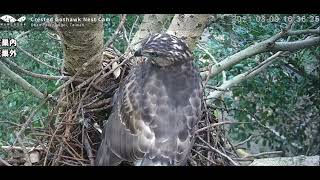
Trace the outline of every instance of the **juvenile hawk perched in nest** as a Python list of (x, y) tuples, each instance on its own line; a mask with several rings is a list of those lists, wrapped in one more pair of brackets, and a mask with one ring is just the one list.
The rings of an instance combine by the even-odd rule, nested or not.
[(145, 56), (147, 60), (134, 67), (120, 86), (115, 96), (113, 110), (108, 120), (105, 124), (101, 144), (96, 157), (96, 165), (117, 165), (124, 161), (134, 162), (137, 165), (185, 165), (188, 155), (191, 150), (194, 140), (193, 133), (201, 116), (202, 94), (202, 90), (201, 79), (198, 70), (193, 63), (193, 56), (185, 43), (176, 37), (168, 34), (154, 34), (143, 42), (140, 49), (135, 52), (135, 56)]

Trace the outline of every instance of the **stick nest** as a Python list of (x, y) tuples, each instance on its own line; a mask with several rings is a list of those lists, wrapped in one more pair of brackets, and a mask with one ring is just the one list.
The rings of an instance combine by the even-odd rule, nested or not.
[[(127, 74), (132, 64), (131, 57), (126, 54), (122, 54), (112, 48), (108, 48), (104, 53), (104, 60), (102, 64), (102, 70), (97, 74), (85, 80), (75, 81), (64, 88), (61, 92), (56, 104), (51, 110), (47, 118), (48, 123), (44, 131), (35, 137), (36, 141), (32, 145), (37, 148), (29, 151), (29, 154), (35, 151), (39, 152), (39, 160), (31, 165), (39, 165), (52, 166), (57, 165), (61, 166), (65, 165), (70, 166), (87, 166), (94, 165), (94, 160), (101, 141), (101, 130), (103, 126), (103, 121), (108, 119), (112, 106), (112, 97), (119, 84)], [(199, 129), (196, 134), (196, 140), (188, 159), (188, 166), (236, 165), (232, 158), (237, 157), (232, 145), (225, 136), (225, 130), (223, 124), (211, 127), (213, 124), (218, 123), (217, 119), (213, 116), (213, 109), (205, 104), (204, 105), (202, 118), (198, 125)], [(11, 158), (8, 162), (18, 165), (23, 165), (27, 161), (26, 158), (19, 159)], [(115, 69), (115, 65), (120, 65), (121, 70)]]

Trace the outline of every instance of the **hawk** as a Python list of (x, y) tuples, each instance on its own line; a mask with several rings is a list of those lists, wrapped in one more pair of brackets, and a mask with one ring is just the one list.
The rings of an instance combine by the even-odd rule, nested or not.
[(202, 96), (202, 89), (201, 80), (198, 69), (194, 64), (192, 54), (186, 44), (178, 38), (172, 35), (162, 33), (152, 35), (143, 42), (140, 49), (136, 51), (134, 55), (146, 57), (147, 59), (133, 68), (120, 86), (114, 97), (114, 103), (112, 112), (104, 126), (101, 144), (96, 157), (96, 165), (109, 166), (119, 165), (123, 161), (133, 162), (135, 165), (150, 166), (164, 165), (162, 166), (185, 165), (194, 141), (194, 131), (201, 116)]

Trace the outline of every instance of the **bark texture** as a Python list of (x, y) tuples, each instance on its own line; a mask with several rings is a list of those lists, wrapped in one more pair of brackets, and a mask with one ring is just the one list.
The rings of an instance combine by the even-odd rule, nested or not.
[(171, 34), (183, 39), (188, 45), (190, 49), (194, 49), (198, 40), (201, 36), (209, 21), (210, 15), (206, 14), (179, 14), (175, 15), (167, 31), (167, 33)]
[(165, 21), (171, 16), (167, 14), (147, 14), (145, 15), (144, 15), (142, 23), (140, 25), (138, 30), (135, 34), (131, 42), (131, 46), (132, 45), (134, 50), (138, 49), (139, 45), (140, 44), (135, 44), (138, 42), (149, 36), (150, 34), (160, 32), (164, 27)]
[(257, 159), (253, 161), (250, 165), (251, 166), (319, 166), (320, 161), (319, 156), (298, 156), (294, 157), (281, 157), (271, 158)]
[(88, 77), (94, 74), (100, 70), (101, 66), (102, 55), (103, 49), (103, 37), (104, 33), (103, 28), (103, 21), (99, 21), (99, 15), (83, 14), (69, 14), (67, 15), (57, 15), (57, 19), (58, 18), (62, 20), (82, 18), (82, 20), (78, 22), (63, 22), (64, 26), (57, 26), (58, 33), (62, 39), (63, 43), (64, 61), (64, 65), (65, 71), (73, 75), (80, 70), (80, 76)]

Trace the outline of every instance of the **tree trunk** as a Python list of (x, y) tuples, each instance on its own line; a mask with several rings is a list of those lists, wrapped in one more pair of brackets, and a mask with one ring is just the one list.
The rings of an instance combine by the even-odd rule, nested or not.
[(138, 30), (134, 36), (131, 42), (131, 46), (132, 45), (134, 50), (138, 49), (139, 45), (140, 44), (135, 44), (138, 42), (149, 36), (150, 34), (160, 32), (164, 26), (165, 22), (169, 17), (169, 15), (167, 14), (147, 14), (145, 15), (144, 15), (142, 23), (140, 25)]
[[(56, 120), (60, 123), (53, 127), (56, 134), (52, 134), (55, 139), (49, 140), (53, 144), (49, 148), (48, 152), (59, 155), (50, 160), (45, 159), (44, 164), (58, 165), (66, 160), (59, 156), (61, 155), (75, 157), (79, 157), (80, 152), (84, 150), (75, 145), (80, 141), (86, 149), (87, 156), (90, 160), (90, 162), (93, 161), (92, 152), (90, 145), (88, 147), (87, 139), (89, 135), (85, 127), (85, 123), (91, 122), (92, 116), (97, 117), (99, 112), (95, 111), (90, 112), (90, 102), (94, 101), (101, 106), (97, 106), (91, 108), (96, 109), (103, 107), (106, 110), (107, 105), (100, 102), (105, 100), (98, 101), (103, 94), (92, 87), (92, 77), (97, 77), (102, 67), (103, 49), (104, 46), (103, 41), (104, 32), (103, 21), (98, 20), (100, 15), (77, 15), (73, 14), (71, 15), (57, 15), (58, 18), (68, 20), (81, 18), (81, 21), (77, 22), (63, 22), (64, 26), (58, 26), (57, 29), (62, 41), (64, 57), (64, 71), (73, 76), (75, 74), (80, 76), (85, 80), (91, 80), (84, 88), (77, 88), (78, 82), (74, 81), (60, 91), (60, 96), (57, 102), (66, 101), (68, 103), (64, 106), (59, 106), (59, 104), (54, 108), (53, 112), (57, 112)], [(75, 151), (70, 151), (70, 149), (78, 149)], [(73, 165), (82, 165), (82, 163)], [(108, 84), (108, 82), (104, 82), (104, 84)], [(98, 87), (96, 83), (94, 87)], [(73, 148), (70, 144), (74, 144)]]
[(185, 41), (188, 45), (190, 49), (194, 49), (196, 45), (197, 41), (201, 36), (209, 21), (209, 19), (210, 15), (204, 14), (178, 14), (176, 15), (175, 15), (167, 31), (167, 33), (174, 35), (185, 40)]
[[(87, 77), (91, 76), (96, 73), (101, 69), (101, 64), (103, 48), (103, 37), (104, 33), (103, 28), (103, 21), (98, 21), (99, 15), (77, 14), (68, 15), (57, 15), (57, 17), (62, 19), (64, 18), (75, 19), (79, 17), (83, 20), (79, 22), (62, 22), (67, 26), (58, 26), (57, 29), (60, 36), (63, 42), (64, 61), (64, 65), (65, 71), (72, 75), (79, 71), (80, 76)], [(88, 63), (88, 65), (83, 68), (84, 63)], [(89, 21), (84, 21), (86, 19)]]

